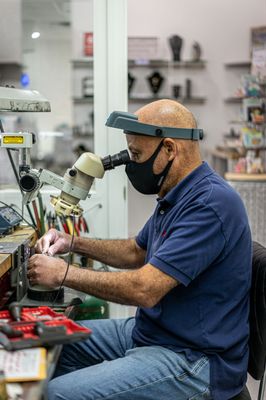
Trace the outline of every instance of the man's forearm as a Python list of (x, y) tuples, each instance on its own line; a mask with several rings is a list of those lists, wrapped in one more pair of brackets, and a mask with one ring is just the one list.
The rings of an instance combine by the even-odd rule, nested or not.
[(64, 285), (100, 298), (113, 302), (126, 305), (145, 306), (147, 295), (139, 278), (136, 271), (106, 272), (96, 271), (78, 268), (73, 266), (70, 266)]
[(93, 259), (99, 261), (116, 268), (136, 268), (144, 264), (145, 255), (145, 251), (139, 248), (136, 243), (134, 239), (115, 240), (105, 240), (95, 239), (76, 237), (74, 241), (73, 251), (82, 254), (84, 254)]

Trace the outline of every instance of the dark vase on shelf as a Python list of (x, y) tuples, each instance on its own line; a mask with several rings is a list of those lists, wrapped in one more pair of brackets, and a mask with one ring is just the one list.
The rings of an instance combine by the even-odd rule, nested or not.
[(192, 97), (192, 86), (191, 88), (192, 83), (190, 79), (186, 79), (185, 84), (185, 96), (188, 100), (189, 99)]
[(181, 87), (182, 89), (181, 85), (173, 85), (172, 88), (172, 94), (175, 99), (177, 99), (181, 97)]
[(130, 97), (130, 94), (134, 85), (134, 84), (136, 80), (136, 79), (129, 71), (128, 74), (128, 94)]
[(157, 71), (154, 72), (146, 78), (150, 87), (151, 90), (154, 96), (158, 95), (158, 93), (160, 90), (164, 81), (164, 77)]
[(180, 36), (176, 35), (172, 35), (168, 40), (169, 42), (173, 57), (173, 61), (180, 61), (181, 59), (181, 52), (183, 40)]
[(192, 46), (192, 61), (195, 62), (199, 62), (201, 60), (202, 50), (200, 44), (198, 42), (194, 42)]

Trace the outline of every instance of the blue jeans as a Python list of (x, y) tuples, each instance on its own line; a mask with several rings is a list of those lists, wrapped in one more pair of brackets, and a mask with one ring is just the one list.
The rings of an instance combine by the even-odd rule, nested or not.
[(188, 362), (183, 353), (176, 353), (166, 348), (159, 346), (136, 347), (131, 339), (132, 330), (135, 322), (134, 318), (119, 320), (106, 320), (82, 321), (81, 324), (92, 329), (93, 333), (88, 340), (64, 346), (59, 361), (54, 379), (50, 381), (48, 388), (48, 399), (75, 400), (167, 400), (194, 400), (211, 399), (209, 388), (209, 378), (210, 374), (208, 357), (204, 356), (193, 363)]

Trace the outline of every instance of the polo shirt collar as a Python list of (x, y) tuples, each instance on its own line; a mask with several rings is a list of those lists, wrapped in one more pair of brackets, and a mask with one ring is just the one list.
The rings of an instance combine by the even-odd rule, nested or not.
[(191, 190), (193, 186), (200, 182), (204, 178), (214, 173), (214, 171), (208, 164), (208, 163), (203, 161), (201, 165), (194, 170), (181, 181), (166, 194), (164, 198), (160, 199), (159, 197), (157, 200), (161, 206), (166, 205), (174, 206), (185, 194)]

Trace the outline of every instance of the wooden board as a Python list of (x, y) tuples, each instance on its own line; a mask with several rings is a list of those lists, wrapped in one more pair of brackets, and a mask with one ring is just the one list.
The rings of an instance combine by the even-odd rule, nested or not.
[[(35, 243), (37, 239), (37, 237), (36, 233), (34, 229), (29, 227), (19, 227), (12, 233), (0, 238), (0, 247), (2, 243), (3, 247), (5, 242), (6, 243), (11, 243), (9, 242), (17, 243), (18, 246), (22, 244), (27, 240), (30, 240), (30, 246), (34, 246)], [(1, 248), (0, 249), (0, 277), (1, 277), (11, 268), (12, 264), (12, 258), (11, 254), (7, 254), (1, 253)]]
[(225, 175), (225, 179), (229, 181), (249, 181), (266, 182), (266, 174), (253, 174), (241, 173), (243, 174), (237, 173), (231, 173), (227, 172)]
[(0, 277), (2, 277), (11, 267), (11, 255), (7, 254), (0, 254)]
[(24, 241), (29, 239), (30, 240), (30, 244), (32, 247), (35, 243), (37, 239), (37, 235), (34, 229), (30, 227), (20, 227), (16, 229), (12, 233), (7, 235), (2, 238), (0, 238), (0, 243), (10, 242), (14, 242), (19, 244), (24, 242)]

